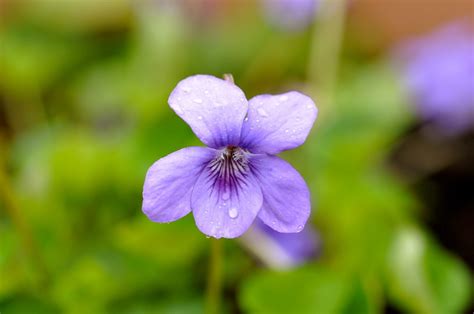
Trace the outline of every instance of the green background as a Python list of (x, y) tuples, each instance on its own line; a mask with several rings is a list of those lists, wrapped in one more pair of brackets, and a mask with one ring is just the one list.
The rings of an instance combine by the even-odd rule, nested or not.
[[(338, 55), (337, 19), (321, 18), (305, 30), (289, 32), (267, 23), (257, 3), (228, 8), (221, 3), (218, 13), (194, 5), (191, 9), (157, 2), (36, 0), (5, 3), (0, 18), (0, 150), (1, 154), (0, 251), (0, 313), (203, 313), (210, 241), (196, 229), (192, 215), (170, 224), (153, 224), (141, 213), (141, 193), (146, 170), (156, 160), (180, 148), (200, 144), (188, 126), (175, 115), (167, 105), (168, 95), (182, 78), (199, 73), (219, 76), (230, 72), (249, 98), (258, 94), (300, 90), (314, 97), (321, 113), (306, 144), (282, 155), (303, 175), (312, 193), (313, 212), (310, 222), (319, 232), (322, 242), (320, 257), (292, 270), (278, 271), (266, 268), (234, 240), (224, 240), (222, 313), (381, 313), (390, 308), (409, 313), (460, 313), (470, 307), (472, 274), (457, 255), (441, 246), (422, 220), (426, 207), (411, 189), (410, 184), (391, 168), (388, 160), (395, 146), (415, 121), (407, 95), (385, 54), (365, 54), (347, 39)], [(348, 28), (346, 38), (352, 38)]]

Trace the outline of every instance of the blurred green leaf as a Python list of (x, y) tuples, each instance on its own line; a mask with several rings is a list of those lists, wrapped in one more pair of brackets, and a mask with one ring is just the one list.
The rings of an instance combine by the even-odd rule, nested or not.
[(422, 313), (461, 313), (468, 304), (472, 287), (469, 278), (469, 272), (461, 262), (449, 254), (443, 251), (418, 230), (412, 227), (406, 227), (399, 230), (393, 245), (390, 257), (387, 261), (388, 267), (388, 278), (391, 297), (403, 308), (411, 312)]
[(356, 313), (367, 313), (369, 308), (367, 298), (362, 290), (353, 290), (352, 281), (341, 273), (328, 269), (321, 265), (308, 267), (286, 272), (261, 271), (251, 277), (246, 281), (241, 289), (239, 300), (244, 310), (250, 313), (297, 313), (302, 314), (307, 313), (318, 314), (340, 313), (345, 309), (349, 310), (349, 306), (355, 306), (351, 309), (352, 313), (356, 309), (362, 311)]
[(60, 313), (60, 309), (55, 306), (37, 298), (29, 296), (23, 295), (16, 295), (8, 299), (0, 301), (0, 310), (4, 313), (24, 313), (47, 314), (53, 314)]

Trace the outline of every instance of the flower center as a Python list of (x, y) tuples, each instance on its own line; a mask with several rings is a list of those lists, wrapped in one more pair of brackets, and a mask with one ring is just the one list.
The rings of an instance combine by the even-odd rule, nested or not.
[(208, 166), (210, 170), (210, 179), (214, 181), (214, 187), (216, 187), (223, 193), (222, 197), (224, 198), (229, 197), (230, 192), (237, 191), (240, 186), (245, 183), (245, 178), (249, 169), (248, 162), (248, 151), (236, 146), (226, 146), (215, 159), (210, 162)]

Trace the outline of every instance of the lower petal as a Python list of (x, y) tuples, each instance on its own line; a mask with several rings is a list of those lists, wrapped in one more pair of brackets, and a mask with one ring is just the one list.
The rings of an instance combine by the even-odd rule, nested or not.
[(217, 238), (235, 238), (241, 236), (250, 226), (255, 219), (261, 208), (263, 199), (259, 185), (255, 178), (251, 173), (247, 173), (240, 181), (237, 185), (231, 187), (217, 183), (208, 168), (202, 172), (202, 173), (195, 185), (192, 196), (192, 208), (196, 223), (200, 231), (209, 236)]
[(262, 207), (258, 217), (267, 225), (278, 232), (287, 233), (293, 233), (302, 231), (311, 211), (310, 196), (309, 190), (304, 180), (301, 176), (290, 164), (278, 157), (266, 155), (255, 155), (250, 161), (254, 173), (260, 184), (264, 199)]
[(142, 209), (149, 219), (156, 222), (171, 222), (183, 217), (191, 211), (191, 196), (193, 187), (199, 175), (207, 164), (215, 155), (215, 151), (211, 149), (202, 147), (188, 147), (170, 154), (160, 159), (151, 166), (147, 173), (143, 190), (143, 204)]

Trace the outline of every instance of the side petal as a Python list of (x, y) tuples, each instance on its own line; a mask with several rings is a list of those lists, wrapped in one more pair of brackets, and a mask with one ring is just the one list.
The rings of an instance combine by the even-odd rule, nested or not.
[(229, 189), (215, 183), (210, 172), (207, 168), (202, 173), (195, 185), (192, 197), (192, 208), (196, 223), (200, 231), (209, 236), (217, 238), (235, 238), (241, 236), (252, 224), (261, 208), (263, 199), (259, 185), (254, 176), (250, 172), (245, 176), (238, 187)]
[(155, 222), (170, 222), (181, 218), (191, 211), (191, 196), (193, 187), (198, 177), (209, 161), (215, 156), (216, 152), (212, 149), (201, 147), (190, 147), (179, 150), (164, 157), (155, 162), (148, 170), (145, 181), (143, 191), (143, 202), (142, 209), (149, 219)]
[(262, 207), (258, 217), (267, 225), (278, 232), (287, 233), (293, 233), (302, 231), (311, 211), (310, 192), (304, 180), (301, 176), (290, 164), (278, 157), (265, 155), (254, 155), (250, 161), (253, 172), (259, 181), (264, 199)]
[(317, 116), (318, 111), (314, 103), (309, 97), (297, 92), (290, 92), (280, 95), (260, 95), (253, 98), (249, 101), (249, 106), (248, 115), (243, 125), (240, 145), (248, 149), (254, 153), (261, 153), (276, 154), (282, 151), (295, 148), (301, 145), (306, 139), (310, 131)]
[(209, 147), (218, 148), (228, 145), (237, 145), (239, 142), (242, 124), (248, 109), (248, 103), (242, 90), (232, 83), (226, 81), (212, 76), (204, 75), (195, 75), (182, 80), (173, 91), (170, 96), (168, 101), (172, 109), (189, 125), (200, 140)]

